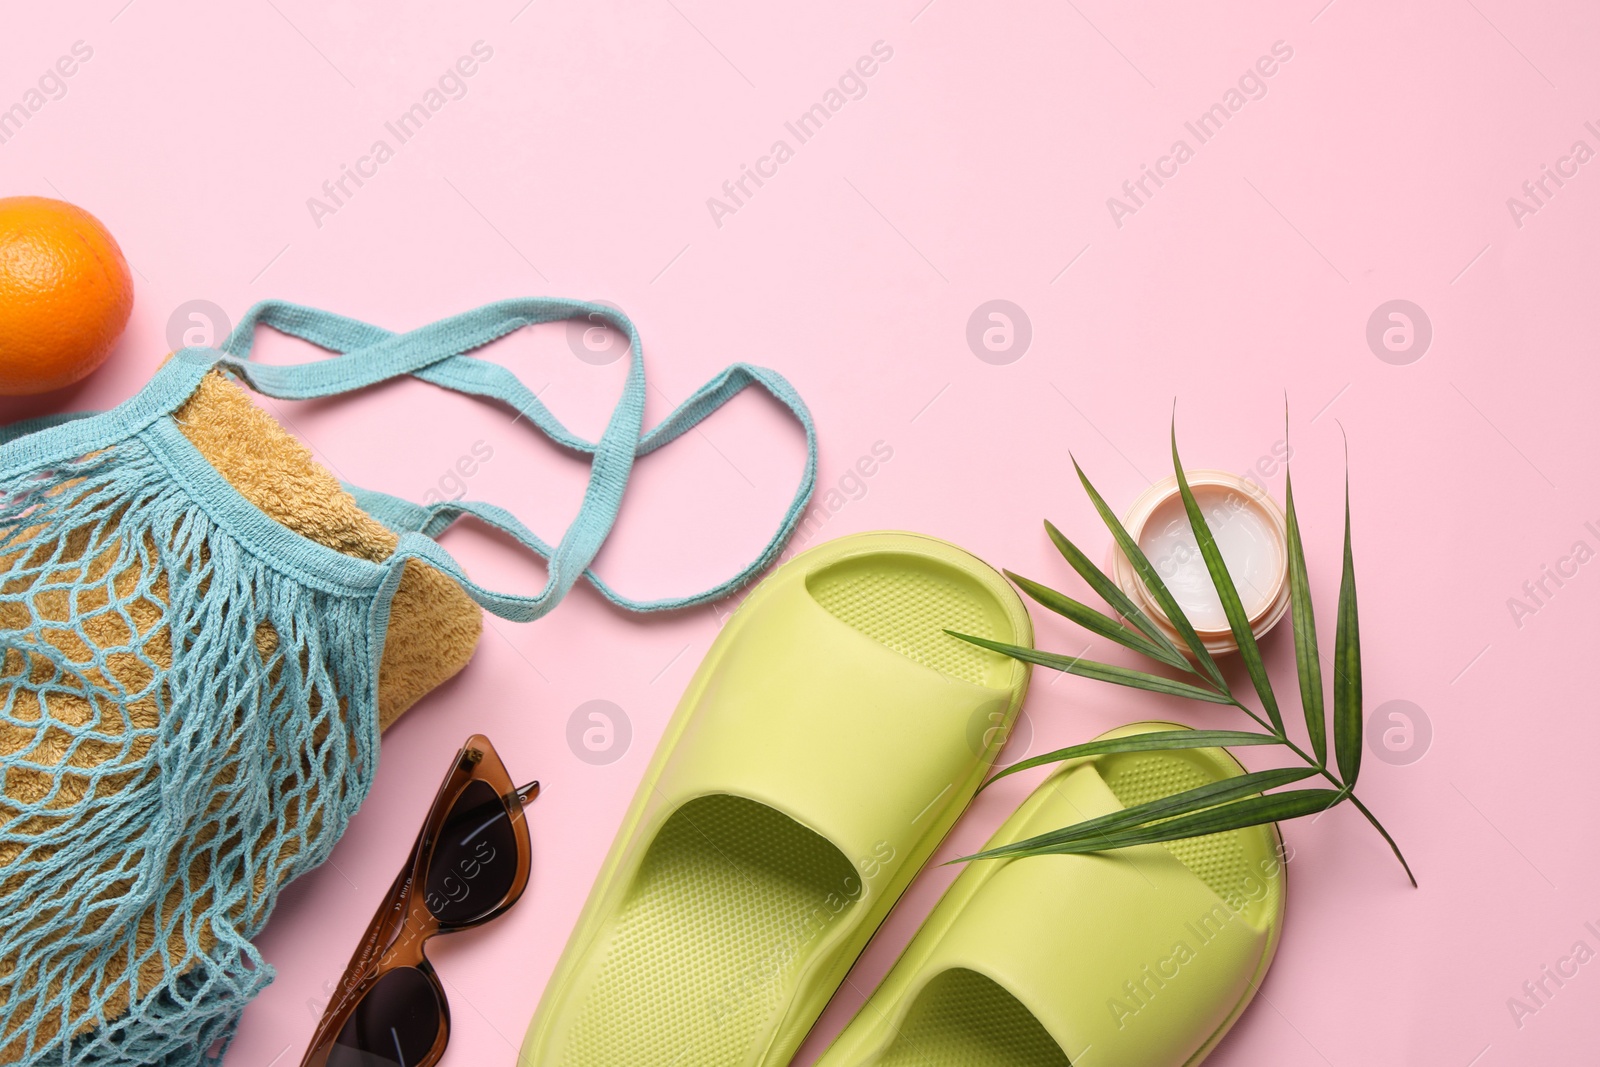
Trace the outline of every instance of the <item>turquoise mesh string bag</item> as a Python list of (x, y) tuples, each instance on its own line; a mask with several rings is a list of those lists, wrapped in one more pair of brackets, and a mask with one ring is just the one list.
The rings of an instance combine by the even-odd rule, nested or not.
[[(641, 433), (646, 376), (636, 332), (625, 317), (606, 307), (554, 299), (507, 300), (405, 334), (276, 301), (254, 307), (222, 348), (178, 351), (139, 394), (108, 413), (35, 420), (0, 432), (0, 914), (0, 1061), (31, 1064), (170, 1065), (220, 1062), (241, 1011), (273, 974), (253, 945), (284, 884), (323, 861), (370, 787), (378, 757), (377, 677), (391, 600), (407, 560), (420, 560), (450, 576), (481, 606), (508, 620), (529, 621), (551, 610), (580, 577), (628, 610), (655, 611), (702, 603), (738, 588), (771, 562), (795, 526), (816, 479), (815, 432), (802, 400), (779, 374), (742, 363), (725, 370), (649, 432)], [(405, 375), (505, 405), (561, 446), (592, 457), (589, 484), (576, 518), (555, 545), (545, 543), (506, 509), (464, 500), (424, 506), (348, 487), (364, 508), (398, 534), (398, 548), (381, 562), (344, 554), (296, 534), (252, 505), (193, 446), (172, 415), (217, 370), (241, 378), (261, 393), (290, 400), (332, 396)], [(635, 458), (670, 442), (752, 384), (787, 406), (805, 429), (809, 453), (799, 488), (770, 545), (735, 577), (698, 595), (643, 603), (620, 595), (588, 570), (617, 515)], [(570, 433), (507, 368), (468, 353), (525, 325), (575, 318), (607, 322), (629, 337), (631, 362), (621, 397), (599, 440)], [(493, 525), (547, 560), (547, 584), (532, 597), (493, 591), (472, 582), (433, 538), (463, 514)], [(249, 361), (256, 326), (267, 325), (336, 353), (333, 358), (285, 367)]]

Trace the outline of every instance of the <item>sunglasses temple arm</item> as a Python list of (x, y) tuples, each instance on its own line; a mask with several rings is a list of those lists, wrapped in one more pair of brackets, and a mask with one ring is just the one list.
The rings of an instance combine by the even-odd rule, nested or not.
[(525, 804), (536, 798), (540, 792), (540, 783), (536, 780), (530, 782), (525, 785), (517, 787), (514, 792), (520, 802)]

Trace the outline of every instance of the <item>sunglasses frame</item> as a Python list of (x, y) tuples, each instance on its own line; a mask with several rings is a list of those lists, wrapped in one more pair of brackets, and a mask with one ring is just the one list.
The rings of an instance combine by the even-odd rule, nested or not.
[[(523, 807), (539, 795), (539, 782), (516, 787), (488, 738), (476, 733), (464, 743), (439, 789), (406, 862), (375, 913), (324, 1012), (300, 1067), (325, 1067), (340, 1034), (365, 996), (391, 971), (407, 966), (420, 972), (432, 986), (440, 1011), (440, 1030), (425, 1057), (409, 1067), (433, 1067), (442, 1056), (451, 1032), (447, 995), (425, 954), (425, 943), (434, 936), (474, 928), (493, 920), (514, 905), (525, 890), (531, 873), (531, 843)], [(464, 923), (445, 923), (435, 916), (425, 901), (428, 869), (444, 823), (461, 794), (473, 780), (489, 784), (508, 811), (517, 845), (515, 877), (502, 899), (482, 915)]]

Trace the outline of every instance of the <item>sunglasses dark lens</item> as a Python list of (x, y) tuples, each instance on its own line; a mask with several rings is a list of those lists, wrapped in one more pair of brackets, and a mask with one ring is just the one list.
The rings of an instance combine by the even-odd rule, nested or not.
[(388, 971), (362, 999), (338, 1036), (327, 1060), (328, 1067), (414, 1067), (423, 1062), (436, 1041), (443, 1020), (443, 1009), (434, 985), (423, 972), (410, 966)]
[(458, 795), (442, 827), (429, 864), (425, 886), (425, 905), (442, 924), (466, 924), (483, 917), (504, 901), (515, 880), (518, 863), (518, 836), (505, 803), (490, 785), (475, 779)]

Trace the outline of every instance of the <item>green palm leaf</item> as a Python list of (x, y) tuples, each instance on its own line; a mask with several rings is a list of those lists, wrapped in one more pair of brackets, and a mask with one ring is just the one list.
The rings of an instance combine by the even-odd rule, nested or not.
[(1343, 791), (1326, 789), (1310, 789), (1248, 798), (1215, 808), (1149, 826), (1108, 835), (1098, 841), (1080, 841), (1061, 846), (1047, 848), (1032, 854), (1059, 854), (1093, 852), (1176, 840), (1241, 829), (1317, 813), (1335, 805), (1348, 795)]
[(1045, 527), (1052, 541), (1069, 564), (1118, 614), (1129, 621), (1154, 643), (1163, 649), (1163, 655), (1156, 658), (1185, 670), (1193, 670), (1188, 661), (1155, 622), (1109, 577), (1051, 523), (1047, 519)]
[(1358, 614), (1352, 550), (1348, 479), (1347, 475), (1345, 494), (1345, 517), (1343, 561), (1335, 640), (1333, 698), (1335, 752), (1340, 775), (1347, 789), (1355, 786), (1361, 762), (1363, 697)]
[[(1313, 756), (1289, 738), (1238, 592), (1183, 470), (1174, 430), (1171, 449), (1180, 498), (1242, 656), (1270, 722), (1234, 698), (1223, 674), (1153, 566), (1074, 460), (1074, 469), (1102, 521), (1182, 643), (1184, 650), (1120, 587), (1048, 521), (1044, 526), (1063, 557), (1121, 618), (1108, 615), (1044, 585), (1006, 572), (1021, 590), (1043, 606), (1124, 647), (1193, 676), (1201, 685), (1124, 667), (1032, 649), (948, 630), (951, 636), (1028, 663), (1123, 686), (1239, 708), (1269, 732), (1171, 730), (1088, 742), (1037, 755), (998, 772), (986, 784), (1036, 766), (1111, 753), (1278, 744), (1302, 759), (1304, 766), (1251, 772), (952, 861), (1048, 854), (1091, 853), (1242, 829), (1319, 812), (1348, 800), (1387, 842), (1415, 886), (1417, 882), (1394, 839), (1353, 791), (1360, 767), (1363, 723), (1359, 628), (1354, 574), (1348, 472), (1346, 476), (1344, 550), (1333, 664), (1332, 713), (1325, 711), (1321, 666), (1304, 552), (1291, 481), (1286, 477), (1288, 566), (1297, 673)], [(1319, 774), (1335, 788), (1267, 792)], [(1328, 764), (1329, 714), (1337, 773)]]
[(1139, 578), (1180, 636), (1203, 671), (1224, 692), (1228, 687), (1220, 669), (1150, 562), (1116, 516), (1090, 482), (1074, 458), (1073, 463), (1079, 478), (1096, 510), (1133, 567)]
[(1215, 589), (1221, 602), (1240, 654), (1263, 706), (1274, 729), (1281, 736), (1284, 732), (1282, 716), (1252, 630), (1235, 585), (1207, 522), (1188, 484), (1178, 452), (1174, 421), (1171, 440), (1171, 451), (1177, 483), (1186, 514)]
[[(1083, 835), (1066, 836), (1058, 840), (1045, 841), (1049, 834), (978, 853), (965, 859), (1018, 858), (1025, 856), (1098, 852), (1137, 845), (1158, 843), (1241, 829), (1323, 811), (1345, 798), (1345, 791), (1330, 789), (1307, 789), (1274, 794), (1248, 796), (1160, 821)], [(1308, 767), (1305, 773), (1314, 774)]]
[(1161, 676), (1077, 657), (1071, 657), (991, 640), (945, 629), (948, 635), (1026, 662), (1081, 676), (1154, 692), (1222, 704), (1232, 704), (1231, 699), (1213, 691)]
[(1169, 644), (1165, 650), (1142, 633), (1066, 595), (1007, 570), (1005, 574), (1035, 601), (1087, 629), (1128, 648), (1173, 666), (1186, 668), (1187, 664), (1179, 652)]
[(1318, 765), (1325, 767), (1327, 762), (1327, 744), (1323, 697), (1323, 686), (1314, 615), (1302, 540), (1295, 508), (1291, 474), (1286, 470), (1285, 490), (1292, 628), (1299, 685), (1306, 727)]
[(984, 788), (1004, 777), (1039, 766), (1089, 756), (1110, 753), (1157, 750), (1167, 751), (1181, 749), (1273, 745), (1282, 744), (1278, 739), (1266, 734), (1242, 731), (1181, 729), (1146, 733), (1093, 741), (1056, 750), (1020, 761), (995, 774), (984, 784)]
[(1132, 807), (1090, 819), (987, 851), (984, 855), (994, 857), (1033, 852), (1038, 848), (1102, 838), (1111, 833), (1119, 833), (1261, 793), (1266, 790), (1299, 781), (1316, 773), (1314, 769), (1302, 767), (1273, 769), (1229, 777)]

